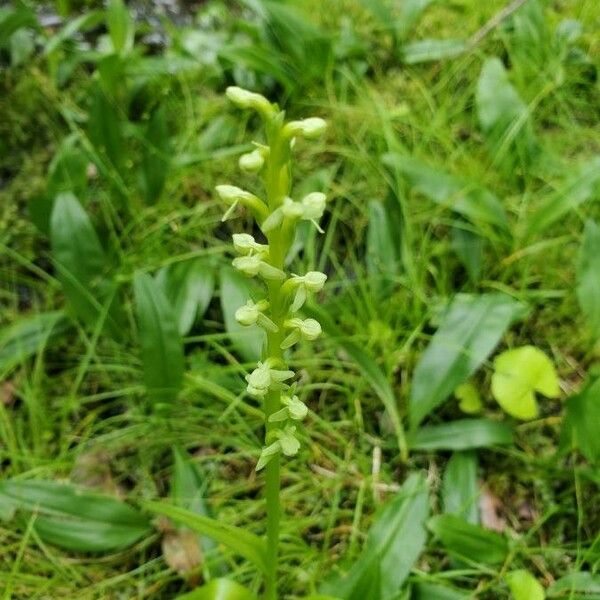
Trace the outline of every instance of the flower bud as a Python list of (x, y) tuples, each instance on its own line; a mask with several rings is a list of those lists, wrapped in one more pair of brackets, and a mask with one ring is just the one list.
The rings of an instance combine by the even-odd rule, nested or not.
[(320, 323), (314, 319), (308, 318), (303, 320), (299, 328), (302, 335), (306, 340), (312, 341), (318, 338), (322, 334), (322, 329)]
[(288, 137), (292, 138), (298, 136), (302, 136), (310, 140), (316, 139), (323, 134), (327, 126), (326, 122), (323, 119), (316, 117), (290, 122), (284, 127), (284, 134)]
[(244, 154), (240, 156), (238, 164), (241, 169), (248, 172), (257, 172), (261, 170), (264, 164), (264, 157), (259, 149), (255, 149), (255, 150), (249, 153)]
[(298, 202), (294, 202), (290, 197), (286, 197), (283, 202), (281, 209), (284, 217), (291, 219), (295, 219), (299, 218), (303, 216), (305, 210), (302, 204)]
[(265, 116), (272, 114), (274, 110), (272, 105), (265, 97), (260, 94), (246, 90), (237, 86), (229, 86), (226, 90), (226, 94), (230, 101), (240, 108), (249, 109), (253, 109), (259, 112)]
[(306, 220), (317, 220), (321, 218), (325, 210), (326, 204), (326, 195), (320, 192), (312, 192), (303, 198), (301, 202), (303, 209), (302, 218)]
[(254, 396), (263, 397), (268, 391), (271, 384), (271, 370), (268, 364), (259, 362), (257, 368), (252, 371), (251, 373), (246, 376), (247, 388), (248, 393)]
[(315, 271), (308, 271), (302, 278), (303, 283), (307, 290), (314, 293), (321, 291), (327, 279), (327, 275), (321, 272)]
[(254, 325), (257, 321), (260, 314), (260, 309), (259, 305), (254, 303), (250, 299), (246, 304), (238, 308), (235, 313), (235, 318), (238, 323), (245, 326), (249, 326)]

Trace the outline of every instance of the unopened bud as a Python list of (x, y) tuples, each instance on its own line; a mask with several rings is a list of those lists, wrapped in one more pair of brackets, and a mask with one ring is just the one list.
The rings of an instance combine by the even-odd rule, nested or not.
[(322, 119), (317, 117), (314, 117), (296, 121), (292, 121), (287, 124), (284, 129), (284, 134), (291, 138), (298, 136), (302, 136), (309, 140), (316, 139), (323, 134), (327, 126), (326, 122)]
[(326, 204), (326, 195), (320, 192), (312, 192), (303, 198), (301, 202), (303, 209), (302, 218), (308, 220), (317, 220), (321, 218), (325, 210)]
[(260, 171), (264, 164), (264, 158), (262, 154), (258, 148), (250, 153), (244, 154), (239, 158), (239, 167), (243, 170), (249, 172), (256, 172)]

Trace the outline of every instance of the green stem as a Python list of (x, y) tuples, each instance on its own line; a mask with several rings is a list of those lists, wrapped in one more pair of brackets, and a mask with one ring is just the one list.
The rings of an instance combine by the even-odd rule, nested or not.
[[(281, 510), (280, 497), (281, 476), (280, 471), (281, 457), (277, 455), (270, 460), (266, 467), (266, 486), (265, 491), (267, 519), (267, 570), (265, 576), (265, 600), (277, 600), (277, 576), (279, 552), (279, 541)], [(282, 176), (282, 169), (288, 169), (288, 153), (281, 135), (282, 115), (278, 115), (271, 122), (267, 130), (270, 150), (265, 177), (265, 187), (270, 211), (274, 211), (288, 193), (289, 179)], [(271, 309), (271, 318), (278, 328), (276, 333), (268, 332), (265, 358), (273, 359), (279, 363), (283, 362), (283, 352), (280, 347), (284, 334), (283, 324), (286, 318), (287, 309), (284, 305), (280, 281), (271, 281), (268, 286), (269, 301)], [(285, 255), (290, 242), (281, 235), (281, 231), (275, 230), (268, 234), (270, 264), (283, 271)], [(265, 445), (269, 443), (268, 434), (279, 425), (269, 422), (269, 416), (281, 409), (281, 392), (277, 390), (268, 393), (265, 400)]]

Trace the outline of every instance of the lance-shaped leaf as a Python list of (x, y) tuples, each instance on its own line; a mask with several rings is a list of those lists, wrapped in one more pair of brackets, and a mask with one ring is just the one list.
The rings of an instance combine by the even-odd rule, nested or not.
[(200, 587), (186, 594), (178, 596), (175, 600), (257, 600), (257, 596), (245, 587), (231, 580), (223, 578), (219, 578), (211, 581), (207, 584)]
[(71, 485), (39, 480), (7, 480), (0, 483), (0, 503), (5, 508), (10, 507), (11, 511), (3, 511), (5, 516), (10, 516), (10, 512), (24, 512), (33, 520), (33, 527), (43, 541), (69, 550), (80, 552), (108, 552), (125, 548), (151, 533), (150, 522), (145, 516), (127, 504), (115, 498), (80, 489)]
[(533, 346), (524, 346), (519, 348), (508, 350), (497, 356), (494, 361), (494, 372), (492, 378), (492, 394), (504, 410), (509, 414), (519, 419), (526, 420), (535, 418), (538, 414), (538, 408), (534, 392), (538, 392), (549, 398), (557, 398), (560, 394), (559, 380), (554, 366), (550, 359), (540, 350)]
[(577, 296), (582, 310), (587, 319), (593, 338), (597, 340), (600, 336), (600, 227), (592, 221), (587, 221), (579, 255), (579, 261), (577, 273)]
[(458, 386), (471, 376), (493, 351), (512, 322), (524, 314), (524, 306), (519, 302), (503, 294), (487, 294), (479, 296), (458, 295), (448, 309), (438, 330), (427, 347), (415, 369), (409, 402), (411, 427), (415, 427), (435, 408), (445, 401)]
[(142, 162), (141, 166), (142, 186), (145, 202), (152, 205), (160, 198), (167, 179), (171, 157), (170, 139), (163, 107), (159, 106), (152, 114), (148, 122), (143, 140)]
[(428, 527), (440, 540), (449, 553), (476, 563), (485, 564), (498, 564), (504, 561), (508, 553), (509, 547), (505, 537), (497, 533), (488, 530), (480, 526), (469, 523), (463, 519), (454, 515), (438, 515), (429, 520)]
[(473, 524), (477, 524), (479, 520), (478, 502), (479, 496), (479, 489), (477, 479), (477, 469), (478, 463), (476, 451), (462, 451), (454, 453), (448, 462), (444, 473), (442, 485), (442, 496), (444, 513), (458, 515)]
[(139, 337), (144, 377), (148, 394), (154, 402), (169, 403), (176, 397), (182, 385), (184, 366), (184, 357), (183, 344), (173, 310), (155, 280), (148, 274), (137, 272), (134, 277), (134, 294), (139, 327)]
[(473, 596), (469, 592), (458, 590), (445, 586), (427, 583), (416, 583), (413, 587), (411, 598), (411, 600), (467, 600)]
[(238, 527), (233, 526), (180, 507), (163, 502), (147, 502), (143, 505), (148, 511), (165, 516), (179, 524), (183, 525), (202, 535), (208, 536), (230, 548), (253, 563), (260, 569), (264, 571), (266, 567), (266, 546), (264, 541), (256, 535)]
[(347, 577), (326, 586), (324, 593), (333, 594), (343, 600), (363, 600), (367, 598), (376, 598), (380, 600), (390, 600), (397, 597), (402, 585), (422, 551), (426, 540), (425, 524), (429, 511), (429, 504), (427, 484), (423, 476), (419, 474), (413, 474), (408, 478), (395, 498), (388, 503), (369, 532), (362, 554), (351, 568)]

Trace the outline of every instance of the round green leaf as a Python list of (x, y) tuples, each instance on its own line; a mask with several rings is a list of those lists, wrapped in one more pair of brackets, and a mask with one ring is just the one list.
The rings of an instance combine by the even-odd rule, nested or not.
[(517, 570), (507, 574), (505, 578), (514, 600), (544, 600), (545, 596), (544, 590), (542, 586), (535, 578), (532, 574), (525, 570)]
[(560, 395), (559, 380), (554, 366), (549, 357), (536, 347), (530, 346), (526, 346), (506, 351), (495, 358), (494, 365), (495, 369), (492, 379), (492, 393), (494, 397), (505, 411), (516, 418), (523, 420), (534, 419), (538, 414), (538, 408), (535, 396), (536, 391), (549, 398), (556, 398)]

